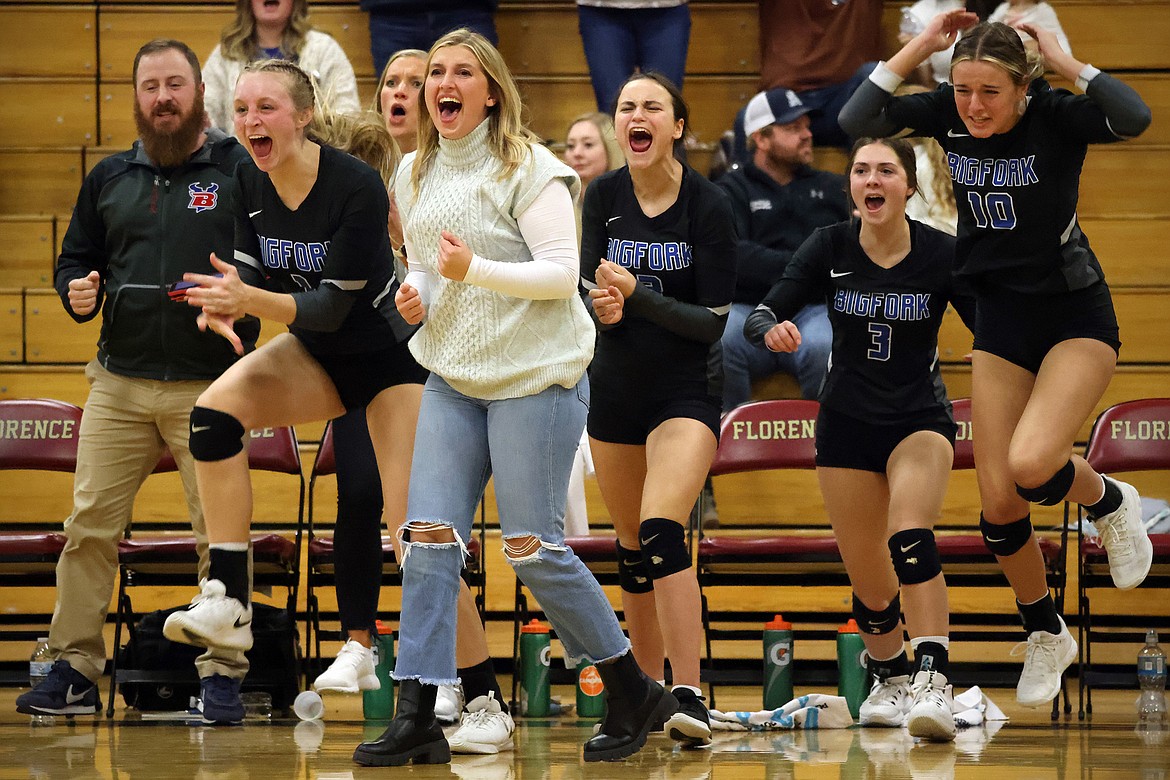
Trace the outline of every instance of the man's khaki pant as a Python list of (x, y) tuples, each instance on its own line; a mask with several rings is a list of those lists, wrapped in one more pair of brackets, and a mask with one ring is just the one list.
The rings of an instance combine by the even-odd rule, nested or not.
[[(122, 376), (106, 370), (95, 359), (85, 368), (90, 390), (80, 425), (73, 512), (63, 527), (68, 542), (56, 568), (57, 598), (49, 638), (50, 651), (93, 682), (102, 676), (106, 659), (103, 630), (117, 571), (117, 545), (131, 519), (134, 500), (144, 480), (152, 472), (165, 448), (169, 448), (178, 466), (199, 554), (199, 579), (207, 577), (209, 561), (206, 528), (198, 496), (194, 462), (188, 447), (190, 412), (200, 394), (210, 385), (209, 381), (161, 381)], [(242, 652), (209, 649), (195, 662), (200, 678), (216, 673), (239, 679), (245, 675), (249, 666)]]

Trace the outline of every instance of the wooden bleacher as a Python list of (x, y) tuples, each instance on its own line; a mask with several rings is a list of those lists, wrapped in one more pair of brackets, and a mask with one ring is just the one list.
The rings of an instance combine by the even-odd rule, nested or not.
[[(188, 42), (204, 60), (233, 12), (231, 1), (99, 3), (95, 0), (41, 0), (0, 5), (0, 237), (6, 250), (0, 260), (0, 398), (45, 396), (84, 404), (87, 389), (82, 366), (93, 356), (98, 324), (77, 325), (62, 310), (52, 286), (52, 269), (83, 175), (105, 156), (128, 147), (133, 139), (131, 63), (139, 44), (154, 36), (171, 36)], [(1153, 107), (1154, 123), (1141, 139), (1091, 150), (1082, 176), (1080, 216), (1113, 286), (1124, 341), (1120, 366), (1097, 412), (1118, 401), (1164, 394), (1170, 383), (1170, 335), (1164, 319), (1170, 308), (1170, 41), (1170, 0), (1062, 0), (1057, 11), (1078, 57), (1124, 77)], [(594, 107), (573, 0), (503, 1), (496, 17), (503, 54), (518, 77), (532, 128), (543, 138), (560, 141), (570, 118)], [(696, 143), (689, 161), (706, 171), (713, 145), (739, 108), (755, 91), (759, 65), (756, 3), (694, 0), (686, 89)], [(723, 522), (733, 525), (770, 509), (801, 514), (820, 505), (816, 487), (730, 475), (719, 483), (719, 510)], [(313, 0), (313, 23), (338, 39), (355, 66), (364, 102), (375, 92), (365, 15), (354, 0)], [(971, 340), (952, 313), (946, 320), (940, 344), (944, 375), (953, 397), (970, 393), (970, 369), (963, 361)], [(175, 475), (153, 476), (135, 508), (141, 516), (182, 518)], [(0, 503), (31, 501), (39, 514), (49, 500), (62, 520), (69, 512), (69, 479), (36, 487), (45, 497), (29, 499), (26, 485), (0, 479)], [(486, 553), (489, 613), (511, 609), (513, 577), (490, 536)], [(975, 516), (978, 496), (969, 475), (955, 475), (947, 506), (956, 516)], [(908, 0), (887, 0), (882, 25), (887, 54), (895, 50), (899, 10)], [(841, 171), (845, 157), (832, 150), (818, 150), (818, 165)], [(588, 491), (592, 522), (604, 526), (603, 504), (590, 481)], [(1121, 594), (1102, 601), (1104, 610), (1132, 608)], [(303, 442), (319, 439), (321, 426), (307, 426), (296, 431)], [(159, 603), (178, 603), (190, 594), (159, 594)], [(794, 383), (772, 384), (772, 393), (793, 394)], [(984, 594), (953, 594), (957, 607)], [(493, 654), (506, 657), (510, 649), (493, 638)], [(265, 506), (262, 489), (257, 512), (276, 514), (279, 507)], [(489, 525), (494, 524), (494, 503), (489, 499)], [(1040, 522), (1056, 521), (1042, 510)]]

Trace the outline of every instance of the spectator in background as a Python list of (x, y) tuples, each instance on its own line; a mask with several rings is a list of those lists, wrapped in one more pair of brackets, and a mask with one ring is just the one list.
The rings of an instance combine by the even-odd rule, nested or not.
[(495, 45), (499, 41), (493, 17), (499, 0), (360, 0), (360, 8), (369, 14), (369, 28), (374, 72), (381, 72), (394, 53), (407, 49), (428, 50), (440, 37), (457, 28), (466, 28), (479, 33)]
[[(956, 235), (958, 215), (946, 154), (934, 139), (927, 137), (912, 137), (906, 139), (915, 151), (917, 180), (914, 196), (907, 201), (906, 210), (909, 217), (951, 235)], [(895, 95), (919, 94), (930, 90), (918, 84), (904, 84), (895, 91)]]
[[(824, 0), (759, 0), (759, 19), (761, 70), (760, 90), (794, 90), (803, 103), (818, 113), (812, 119), (813, 144), (848, 148), (852, 143), (837, 123), (837, 115), (847, 99), (869, 74), (880, 57), (882, 0), (850, 0), (843, 2)], [(741, 162), (749, 158), (741, 108), (735, 119), (735, 159)]]
[[(210, 253), (226, 254), (232, 246), (234, 223), (229, 204), (236, 189), (235, 168), (248, 154), (236, 141), (215, 129), (205, 130), (200, 69), (196, 54), (180, 41), (157, 39), (142, 46), (134, 60), (135, 118), (139, 136), (132, 149), (106, 158), (84, 179), (57, 263), (55, 285), (68, 314), (79, 323), (103, 316), (97, 357), (85, 369), (90, 388), (79, 431), (73, 512), (63, 528), (68, 542), (56, 566), (57, 598), (48, 643), (55, 662), (45, 682), (16, 698), (17, 711), (29, 714), (95, 714), (102, 708), (97, 685), (106, 663), (103, 629), (117, 573), (117, 544), (131, 520), (135, 494), (168, 448), (178, 465), (199, 556), (199, 577), (209, 576), (207, 529), (196, 487), (195, 466), (188, 445), (190, 412), (200, 394), (236, 360), (231, 348), (216, 335), (197, 328), (197, 311), (168, 297), (168, 285), (180, 282), (186, 272), (211, 272)], [(233, 723), (244, 717), (237, 683), (249, 669), (243, 651), (216, 648), (195, 661), (201, 680), (202, 715), (206, 722)], [(253, 347), (258, 331), (254, 321), (241, 324), (238, 334), (247, 350)], [(163, 190), (156, 184), (165, 169), (171, 185)]]
[(579, 28), (599, 112), (611, 111), (619, 89), (635, 71), (658, 71), (682, 89), (688, 49), (691, 19), (686, 0), (577, 0)]
[(577, 117), (571, 122), (567, 133), (563, 158), (580, 177), (582, 188), (582, 198), (590, 183), (602, 173), (622, 167), (625, 161), (615, 137), (613, 122), (609, 114), (602, 112), (588, 112)]
[(1030, 0), (1009, 0), (999, 4), (989, 16), (988, 21), (1004, 23), (1015, 28), (1029, 49), (1035, 51), (1037, 46), (1033, 38), (1019, 29), (1020, 25), (1028, 25), (1052, 32), (1062, 50), (1071, 56), (1071, 48), (1067, 37), (1060, 24), (1055, 10), (1049, 3)]
[(251, 61), (265, 59), (284, 59), (294, 63), (316, 80), (319, 93), (334, 112), (355, 113), (361, 109), (354, 71), (343, 49), (332, 36), (311, 27), (307, 0), (236, 0), (236, 17), (222, 32), (220, 42), (211, 53), (204, 68), (206, 109), (212, 125), (230, 133), (234, 130), (232, 108), (236, 82), (244, 68)]
[(792, 374), (800, 381), (802, 397), (815, 399), (825, 376), (833, 335), (823, 301), (800, 308), (793, 321), (803, 334), (800, 348), (794, 352), (775, 352), (749, 342), (743, 334), (743, 323), (782, 276), (793, 253), (818, 228), (849, 219), (845, 176), (812, 168), (811, 110), (794, 92), (773, 90), (756, 94), (747, 105), (744, 123), (753, 157), (725, 174), (717, 183), (729, 194), (739, 239), (736, 243), (736, 283), (732, 306), (722, 338), (724, 376), (723, 412), (750, 400), (751, 380), (781, 372)]
[[(910, 6), (903, 7), (898, 38), (900, 44), (904, 45), (921, 32), (936, 15), (966, 8), (964, 0), (919, 0)], [(913, 82), (932, 88), (939, 84), (949, 82), (951, 58), (954, 46), (944, 51), (937, 52), (912, 75)]]

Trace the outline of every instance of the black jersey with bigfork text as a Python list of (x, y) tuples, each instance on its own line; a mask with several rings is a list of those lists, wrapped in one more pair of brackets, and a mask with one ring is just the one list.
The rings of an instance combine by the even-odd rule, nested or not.
[(959, 218), (957, 255), (959, 273), (1023, 292), (1064, 292), (1088, 287), (1104, 278), (1101, 267), (1077, 221), (1079, 179), (1088, 144), (1122, 141), (1111, 129), (1104, 112), (1090, 97), (1051, 87), (1039, 79), (1031, 87), (1026, 110), (1012, 130), (986, 138), (973, 138), (957, 113), (953, 87), (945, 84), (933, 92), (894, 98), (888, 104), (885, 115), (898, 126), (936, 139), (946, 152)]
[(969, 328), (974, 325), (974, 299), (954, 274), (955, 238), (910, 219), (911, 252), (892, 268), (881, 268), (866, 255), (859, 242), (860, 222), (849, 221), (816, 230), (796, 252), (785, 273), (746, 324), (749, 328), (765, 308), (771, 312), (766, 325), (790, 319), (803, 305), (824, 300), (834, 335), (829, 368), (819, 399), (823, 406), (850, 416), (875, 422), (892, 422), (937, 407), (950, 408), (938, 366), (937, 335), (947, 304), (952, 303)]
[(349, 308), (336, 330), (310, 329), (295, 321), (288, 329), (302, 341), (311, 354), (355, 354), (379, 350), (406, 339), (414, 330), (399, 316), (393, 300), (396, 283), (387, 231), (388, 195), (378, 174), (364, 163), (336, 149), (322, 145), (316, 183), (296, 210), (285, 206), (268, 176), (247, 160), (238, 169), (240, 199), (236, 207), (236, 263), (245, 281), (293, 295), (299, 310), (319, 309), (323, 305)]
[[(661, 215), (646, 217), (636, 197), (628, 167), (600, 175), (587, 189), (583, 206), (581, 269), (583, 284), (592, 283), (602, 258), (628, 269), (646, 289), (679, 302), (697, 305), (725, 315), (735, 290), (735, 229), (727, 194), (685, 165), (677, 200)], [(590, 380), (601, 386), (632, 383), (645, 387), (666, 388), (676, 383), (706, 382), (705, 395), (720, 396), (722, 384), (722, 362), (717, 335), (711, 342), (699, 341), (631, 313), (629, 305), (619, 325), (601, 331)]]

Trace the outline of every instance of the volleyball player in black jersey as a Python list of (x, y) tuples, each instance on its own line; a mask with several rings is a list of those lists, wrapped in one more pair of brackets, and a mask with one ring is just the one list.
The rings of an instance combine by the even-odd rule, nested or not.
[(688, 109), (676, 87), (657, 73), (632, 76), (620, 89), (615, 116), (616, 135), (627, 161), (626, 167), (599, 176), (586, 192), (582, 221), (582, 282), (588, 287), (601, 331), (590, 373), (591, 397), (588, 428), (599, 487), (617, 531), (622, 600), (636, 659), (648, 675), (664, 678), (664, 655), (669, 658), (679, 710), (665, 726), (671, 737), (693, 746), (710, 740), (709, 718), (699, 690), (700, 599), (684, 531), (716, 450), (720, 415), (722, 374), (719, 346), (734, 287), (734, 226), (726, 194), (673, 157), (687, 129)]
[[(803, 305), (826, 301), (833, 332), (830, 368), (821, 391), (816, 433), (817, 472), (828, 514), (854, 591), (853, 611), (862, 632), (875, 682), (860, 712), (861, 724), (898, 727), (906, 722), (912, 736), (950, 740), (955, 736), (948, 662), (948, 605), (946, 587), (932, 528), (941, 508), (952, 463), (956, 428), (938, 366), (937, 333), (949, 301), (968, 322), (974, 318), (974, 299), (961, 291), (953, 276), (954, 238), (906, 217), (906, 201), (918, 191), (914, 150), (906, 140), (861, 139), (853, 148), (848, 171), (850, 194), (861, 219), (818, 229), (796, 252), (783, 277), (744, 323), (745, 337), (774, 351), (791, 352), (800, 346), (800, 333), (790, 319)], [(917, 659), (913, 673), (903, 647), (900, 595), (905, 598), (906, 627)], [(890, 557), (873, 555), (886, 544)]]
[[(973, 431), (982, 506), (981, 532), (1013, 587), (1028, 637), (1017, 699), (1023, 705), (1040, 706), (1058, 695), (1061, 675), (1078, 651), (1048, 592), (1043, 560), (1030, 523), (1029, 502), (1051, 505), (1067, 500), (1081, 504), (1101, 535), (1115, 584), (1122, 589), (1137, 587), (1148, 573), (1153, 549), (1140, 519), (1140, 498), (1132, 486), (1098, 474), (1072, 449), (1078, 430), (1100, 400), (1114, 371), (1120, 343), (1109, 287), (1076, 215), (1080, 171), (1090, 143), (1114, 142), (1139, 135), (1151, 122), (1150, 110), (1133, 89), (1064, 52), (1050, 31), (1020, 26), (1036, 40), (1047, 66), (1085, 91), (1084, 96), (1051, 87), (1038, 77), (1043, 67), (1029, 59), (1016, 30), (1001, 24), (978, 24), (974, 14), (958, 11), (940, 15), (859, 88), (841, 112), (840, 123), (851, 134), (885, 135), (899, 133), (933, 136), (947, 152), (959, 213), (957, 269), (973, 282), (979, 300), (973, 359)], [(952, 57), (951, 83), (925, 94), (891, 98), (897, 85), (932, 53), (946, 49), (965, 28)]]
[(392, 300), (395, 284), (387, 230), (388, 200), (383, 181), (371, 167), (309, 135), (315, 107), (309, 77), (291, 63), (270, 60), (248, 66), (236, 86), (236, 131), (253, 158), (239, 168), (240, 195), (236, 203), (235, 264), (211, 256), (220, 277), (188, 274), (185, 278), (200, 285), (187, 292), (189, 304), (203, 307), (199, 322), (240, 346), (231, 324), (246, 314), (287, 324), (290, 328), (238, 362), (203, 393), (192, 412), (191, 436), (201, 496), (207, 513), (211, 554), (210, 576), (188, 610), (171, 615), (163, 629), (169, 639), (203, 645), (246, 649), (252, 645), (248, 552), (252, 494), (242, 436), (250, 429), (335, 418), (348, 409), (365, 406), (387, 507), (404, 503), (422, 380), (427, 376), (410, 355), (406, 342), (413, 330), (399, 315)]

